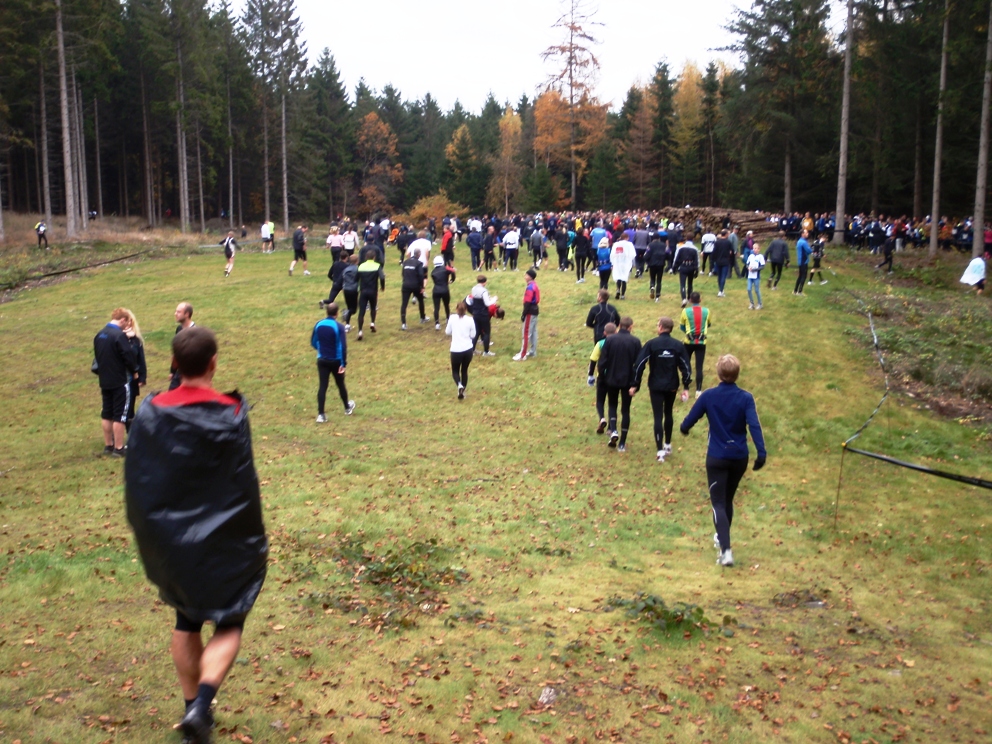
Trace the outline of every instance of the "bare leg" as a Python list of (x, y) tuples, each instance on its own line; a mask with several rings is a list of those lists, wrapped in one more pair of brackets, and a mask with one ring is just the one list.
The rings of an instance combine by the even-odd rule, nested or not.
[(114, 421), (112, 424), (113, 444), (116, 449), (121, 449), (124, 445), (126, 434), (126, 425), (122, 422)]
[(172, 655), (185, 700), (193, 700), (197, 695), (200, 683), (219, 688), (234, 662), (240, 648), (242, 629), (235, 627), (217, 629), (206, 646), (203, 646), (200, 634), (174, 630), (171, 647)]
[(197, 694), (200, 676), (200, 664), (204, 649), (200, 633), (196, 633), (174, 630), (171, 645), (171, 653), (178, 676), (184, 699), (191, 700), (195, 698)]
[(102, 431), (105, 443), (105, 446), (114, 446), (113, 422), (102, 418), (101, 423)]

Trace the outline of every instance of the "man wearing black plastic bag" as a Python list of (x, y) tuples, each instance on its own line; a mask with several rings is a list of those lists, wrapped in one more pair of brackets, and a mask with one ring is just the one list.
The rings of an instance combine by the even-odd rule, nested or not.
[[(239, 393), (220, 394), (210, 386), (217, 366), (217, 339), (207, 327), (192, 327), (173, 337), (173, 361), (183, 380), (177, 389), (147, 397), (134, 419), (125, 466), (125, 493), (127, 513), (148, 578), (158, 586), (161, 599), (176, 609), (177, 618), (170, 648), (187, 708), (180, 724), (185, 744), (209, 743), (213, 721), (210, 705), (237, 655), (246, 618), (262, 588), (266, 572), (267, 551), (258, 480), (253, 462), (247, 403)], [(204, 622), (213, 622), (217, 628), (205, 647), (200, 636)]]

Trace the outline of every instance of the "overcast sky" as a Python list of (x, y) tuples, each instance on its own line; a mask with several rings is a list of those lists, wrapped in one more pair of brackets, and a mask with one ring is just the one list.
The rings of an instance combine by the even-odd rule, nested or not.
[[(491, 90), (500, 102), (516, 102), (524, 92), (532, 98), (552, 69), (540, 59), (540, 52), (560, 39), (559, 31), (551, 28), (565, 8), (560, 0), (361, 0), (357, 2), (329, 2), (325, 0), (296, 0), (311, 61), (315, 61), (326, 46), (332, 51), (351, 98), (360, 78), (377, 91), (392, 83), (406, 100), (420, 99), (429, 91), (446, 111), (459, 99), (467, 110), (477, 112)], [(603, 24), (592, 31), (602, 41), (595, 50), (602, 66), (597, 91), (600, 99), (619, 107), (632, 83), (648, 83), (658, 61), (666, 60), (675, 76), (688, 59), (703, 69), (711, 59), (720, 58), (734, 65), (734, 55), (713, 51), (731, 40), (722, 28), (733, 15), (736, 3), (731, 0), (588, 0), (587, 7), (597, 10), (594, 19)], [(235, 0), (234, 6), (240, 14), (245, 0)]]

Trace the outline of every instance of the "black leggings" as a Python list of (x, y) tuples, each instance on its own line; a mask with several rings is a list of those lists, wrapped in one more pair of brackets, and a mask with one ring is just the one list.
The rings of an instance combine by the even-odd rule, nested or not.
[(733, 519), (733, 499), (739, 484), (747, 469), (748, 458), (730, 460), (708, 457), (706, 459), (706, 469), (712, 508), (713, 521), (722, 551), (731, 549), (730, 530)]
[(504, 263), (504, 268), (506, 268), (508, 263), (510, 270), (517, 270), (519, 251), (520, 250), (514, 249), (512, 250), (507, 250), (505, 254)]
[(462, 352), (450, 352), (452, 374), (455, 384), (463, 388), (467, 388), (468, 380), (468, 369), (474, 354), (474, 350), (470, 349)]
[(611, 273), (611, 269), (600, 269), (599, 277), (600, 281), (600, 289), (608, 289), (610, 280)]
[(631, 398), (628, 387), (621, 388), (607, 387), (609, 422), (609, 429), (612, 431), (617, 431), (617, 408), (618, 396), (620, 400), (620, 413), (621, 417), (619, 430), (620, 434), (619, 444), (625, 444), (626, 439), (630, 424), (630, 414)]
[(345, 322), (348, 324), (357, 312), (358, 298), (358, 290), (343, 290), (346, 306)]
[(484, 318), (473, 315), (475, 322), (477, 334), (473, 342), (473, 353), (477, 343), (481, 340), (483, 345), (483, 351), (487, 353), (490, 347), (491, 325), (491, 319), (488, 314), (488, 309)]
[(576, 255), (575, 261), (574, 261), (577, 279), (583, 279), (585, 274), (587, 259), (585, 256)]
[(660, 451), (664, 444), (671, 444), (673, 425), (673, 405), (678, 391), (655, 391), (651, 390), (650, 395), (654, 420), (654, 433), (657, 447)]
[(692, 273), (684, 273), (680, 272), (679, 276), (681, 300), (688, 301), (690, 295), (692, 294), (694, 277)]
[(606, 417), (606, 410), (607, 388), (604, 375), (600, 374), (597, 378), (596, 389), (596, 409), (600, 420), (604, 420)]
[(376, 318), (377, 296), (377, 292), (360, 292), (358, 299), (359, 308), (358, 317), (358, 327), (361, 332), (367, 308), (370, 312), (371, 322), (374, 325)]
[(344, 374), (339, 372), (340, 364), (339, 360), (329, 361), (318, 359), (317, 364), (319, 379), (319, 386), (317, 395), (318, 411), (319, 414), (324, 414), (325, 408), (326, 393), (329, 385), (329, 379), (332, 375), (336, 384), (343, 404), (346, 410), (348, 407), (348, 395), (347, 393)]
[(688, 343), (684, 345), (690, 361), (695, 353), (696, 385), (696, 390), (701, 392), (703, 379), (703, 368), (706, 350), (705, 344), (690, 344)]
[(650, 288), (655, 289), (657, 294), (660, 294), (664, 272), (664, 267), (658, 267), (650, 266), (649, 270)]
[(802, 295), (807, 275), (808, 264), (799, 265), (797, 280), (793, 291)]
[(627, 287), (627, 281), (617, 280), (616, 284), (617, 288), (617, 292), (621, 297), (625, 296), (626, 291)]
[(771, 274), (768, 281), (770, 286), (777, 286), (781, 278), (784, 266), (784, 263), (771, 263)]
[(485, 252), (483, 259), (484, 265), (485, 270), (491, 271), (493, 267), (495, 257), (493, 253), (489, 252)]
[(410, 297), (413, 296), (417, 300), (419, 312), (419, 316), (422, 320), (425, 318), (424, 295), (422, 290), (416, 289), (411, 289), (404, 287), (401, 291), (401, 323), (406, 325), (406, 315)]
[(445, 313), (445, 319), (450, 318), (450, 292), (442, 295), (433, 295), (434, 314), (435, 322), (440, 324), (440, 307), (443, 302)]

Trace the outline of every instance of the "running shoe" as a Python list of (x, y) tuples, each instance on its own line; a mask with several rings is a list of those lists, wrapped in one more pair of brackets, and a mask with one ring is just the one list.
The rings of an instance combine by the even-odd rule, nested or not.
[(110, 455), (113, 453), (114, 449), (113, 445), (105, 445), (105, 446), (102, 452), (103, 455)]
[(662, 463), (666, 462), (665, 461), (665, 457), (666, 457), (664, 450), (658, 450), (656, 456), (657, 462)]
[(721, 547), (719, 542), (719, 538), (717, 533), (714, 533), (713, 538), (713, 542), (714, 546), (718, 552), (722, 552)]
[(316, 418), (316, 423), (323, 424), (321, 423), (326, 423), (327, 419), (325, 414), (321, 413)]
[(617, 446), (618, 452), (626, 452), (626, 446), (625, 444), (621, 444)]
[(351, 325), (349, 324), (345, 324), (345, 330), (346, 332), (350, 332), (351, 328)]
[(606, 419), (601, 419), (596, 431), (597, 434), (603, 434), (606, 428), (608, 423)]
[(490, 351), (482, 353), (482, 356), (487, 357), (495, 357), (497, 353)]
[(654, 300), (656, 296), (655, 290), (654, 287), (651, 287), (649, 294), (650, 295), (650, 299)]
[(404, 322), (401, 326), (401, 330), (405, 331), (407, 330), (407, 326)]
[(372, 323), (370, 323), (370, 328), (371, 332), (375, 333), (377, 332), (376, 327), (374, 322)]
[(318, 306), (320, 309), (324, 309), (325, 307), (325, 301), (323, 300), (319, 300), (318, 302)]
[(734, 565), (734, 561), (731, 549), (727, 549), (727, 550), (721, 553), (717, 560), (717, 564), (721, 566), (727, 567), (731, 567)]
[(211, 732), (214, 726), (214, 720), (208, 706), (194, 702), (187, 710), (179, 725), (179, 727), (187, 741), (191, 744), (209, 744), (211, 737)]
[(619, 439), (619, 434), (616, 430), (610, 431), (610, 434), (608, 443), (608, 447), (615, 448)]
[[(826, 280), (824, 280), (819, 283), (822, 285), (824, 285), (828, 283), (828, 281)], [(891, 271), (890, 273), (892, 273)]]
[(464, 399), (465, 395), (464, 388), (462, 385), (458, 385), (458, 398), (459, 400)]
[(513, 361), (526, 361), (527, 357), (529, 356), (525, 356), (518, 353), (512, 357)]
[(356, 407), (356, 403), (352, 400), (348, 402), (348, 405), (345, 410), (345, 415), (352, 415)]
[(357, 338), (358, 341), (362, 341), (363, 339), (363, 331), (361, 330), (359, 330)]
[(665, 444), (663, 447), (662, 452), (667, 456), (672, 454), (672, 445), (670, 444)]
[(702, 392), (701, 390), (697, 390), (694, 397), (698, 399), (701, 396)]
[(289, 270), (288, 273), (288, 274), (291, 278), (293, 275), (293, 270)]
[(435, 330), (440, 330), (440, 323), (435, 323)]
[(310, 272), (307, 270), (304, 271), (304, 276), (310, 276)]

